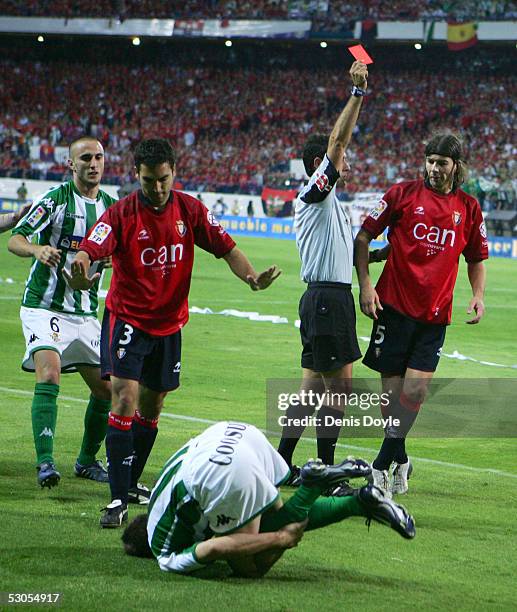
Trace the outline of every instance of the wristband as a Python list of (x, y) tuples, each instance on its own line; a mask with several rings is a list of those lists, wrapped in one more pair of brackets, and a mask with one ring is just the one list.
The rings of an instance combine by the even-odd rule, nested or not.
[(354, 85), (351, 91), (351, 95), (357, 97), (362, 97), (366, 95), (366, 90), (361, 88)]

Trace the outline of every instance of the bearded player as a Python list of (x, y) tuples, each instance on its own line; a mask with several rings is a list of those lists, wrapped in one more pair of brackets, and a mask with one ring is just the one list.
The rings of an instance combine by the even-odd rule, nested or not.
[[(381, 373), (383, 391), (392, 393), (389, 413), (400, 425), (385, 428), (385, 440), (372, 466), (373, 483), (387, 493), (405, 494), (408, 489), (407, 477), (410, 464), (405, 449), (405, 439), (417, 416), (438, 363), (448, 324), (451, 320), (453, 293), (458, 271), (459, 257), (463, 255), (467, 263), (469, 280), (473, 294), (467, 312), (474, 315), (466, 323), (477, 324), (484, 314), (484, 296), (486, 272), (483, 261), (488, 258), (488, 246), (482, 213), (478, 201), (459, 188), (467, 176), (461, 142), (453, 134), (438, 134), (426, 145), (424, 179), (403, 182), (391, 187), (382, 198), (379, 205), (364, 222), (355, 240), (355, 260), (360, 286), (360, 305), (362, 313), (374, 320), (370, 343), (363, 361), (368, 367)], [(368, 270), (368, 246), (371, 240), (387, 229), (391, 252), (376, 287), (372, 286)], [(389, 471), (393, 462), (394, 468), (391, 481)]]

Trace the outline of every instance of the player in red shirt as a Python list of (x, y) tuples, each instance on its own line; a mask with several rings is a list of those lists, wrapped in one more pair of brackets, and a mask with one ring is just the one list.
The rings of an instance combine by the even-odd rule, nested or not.
[[(467, 262), (469, 279), (473, 294), (467, 313), (476, 313), (467, 323), (477, 325), (484, 313), (485, 268), (483, 262), (488, 256), (487, 234), (480, 207), (476, 199), (458, 188), (466, 174), (460, 141), (452, 134), (438, 134), (426, 145), (424, 179), (402, 182), (391, 187), (365, 221), (355, 240), (355, 258), (360, 287), (360, 306), (363, 313), (374, 320), (371, 340), (363, 362), (369, 367), (381, 373), (383, 391), (392, 393), (388, 416), (399, 420), (399, 426), (385, 427), (385, 438), (372, 469), (374, 483), (387, 493), (406, 493), (409, 462), (405, 448), (405, 438), (418, 414), (429, 384), (438, 363), (452, 309), (453, 292), (458, 270), (459, 257), (462, 253)], [(391, 251), (375, 290), (368, 274), (368, 246), (370, 241), (387, 229)], [(392, 462), (396, 462), (391, 484), (388, 471)]]
[(226, 261), (231, 270), (254, 290), (266, 289), (281, 273), (273, 266), (258, 275), (244, 254), (201, 202), (186, 194), (172, 189), (175, 175), (175, 154), (170, 144), (165, 139), (149, 139), (141, 142), (135, 149), (135, 171), (142, 188), (115, 204), (102, 215), (82, 242), (67, 279), (73, 289), (88, 289), (99, 275), (89, 276), (90, 263), (108, 255), (112, 256), (113, 276), (106, 302), (101, 339), (101, 375), (112, 380), (112, 406), (109, 418), (106, 445), (112, 501), (105, 510), (100, 522), (102, 527), (119, 527), (127, 518), (127, 502), (147, 503), (150, 491), (137, 483), (156, 439), (158, 418), (167, 392), (178, 388), (181, 363), (181, 329), (188, 321), (188, 299), (194, 256), (194, 244)]

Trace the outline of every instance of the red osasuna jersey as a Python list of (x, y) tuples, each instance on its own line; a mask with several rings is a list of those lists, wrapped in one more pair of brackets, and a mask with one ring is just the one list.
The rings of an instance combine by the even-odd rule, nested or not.
[(93, 260), (112, 255), (113, 275), (106, 303), (109, 310), (118, 318), (152, 335), (163, 336), (174, 333), (183, 327), (188, 320), (188, 300), (194, 257), (194, 244), (220, 258), (233, 249), (236, 244), (200, 201), (184, 193), (173, 190), (164, 210), (156, 212), (140, 191), (136, 191), (110, 207), (99, 219), (82, 242), (80, 248)]
[(408, 317), (425, 323), (450, 324), (454, 288), (458, 271), (459, 257), (462, 253), (467, 262), (477, 262), (488, 258), (488, 246), (486, 230), (480, 207), (476, 199), (459, 189), (446, 195), (441, 195), (426, 186), (423, 180), (402, 182), (391, 187), (364, 222), (362, 228), (375, 238), (389, 226), (388, 239), (392, 248), (376, 288), (380, 300)]

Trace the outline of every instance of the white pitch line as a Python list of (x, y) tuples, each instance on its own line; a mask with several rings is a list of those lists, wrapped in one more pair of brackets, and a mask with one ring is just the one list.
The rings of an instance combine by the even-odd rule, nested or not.
[[(479, 473), (483, 473), (515, 479), (517, 479), (517, 474), (507, 472), (500, 470), (489, 468), (478, 468), (471, 466), (442, 461), (428, 458), (416, 457), (412, 455), (411, 460), (415, 462), (425, 463), (442, 467)], [(171, 419), (186, 421), (211, 425), (219, 421), (203, 418), (162, 412), (161, 416)], [(366, 452), (376, 453), (377, 450), (371, 448), (337, 443), (336, 447)], [(7, 392), (19, 395), (28, 396), (33, 396), (33, 392), (5, 387), (0, 387), (0, 392)], [(73, 397), (64, 395), (59, 395), (59, 399), (87, 404), (88, 400)], [(301, 441), (314, 443), (317, 439), (304, 437)], [(276, 435), (276, 432), (270, 432), (261, 428), (262, 433)]]

